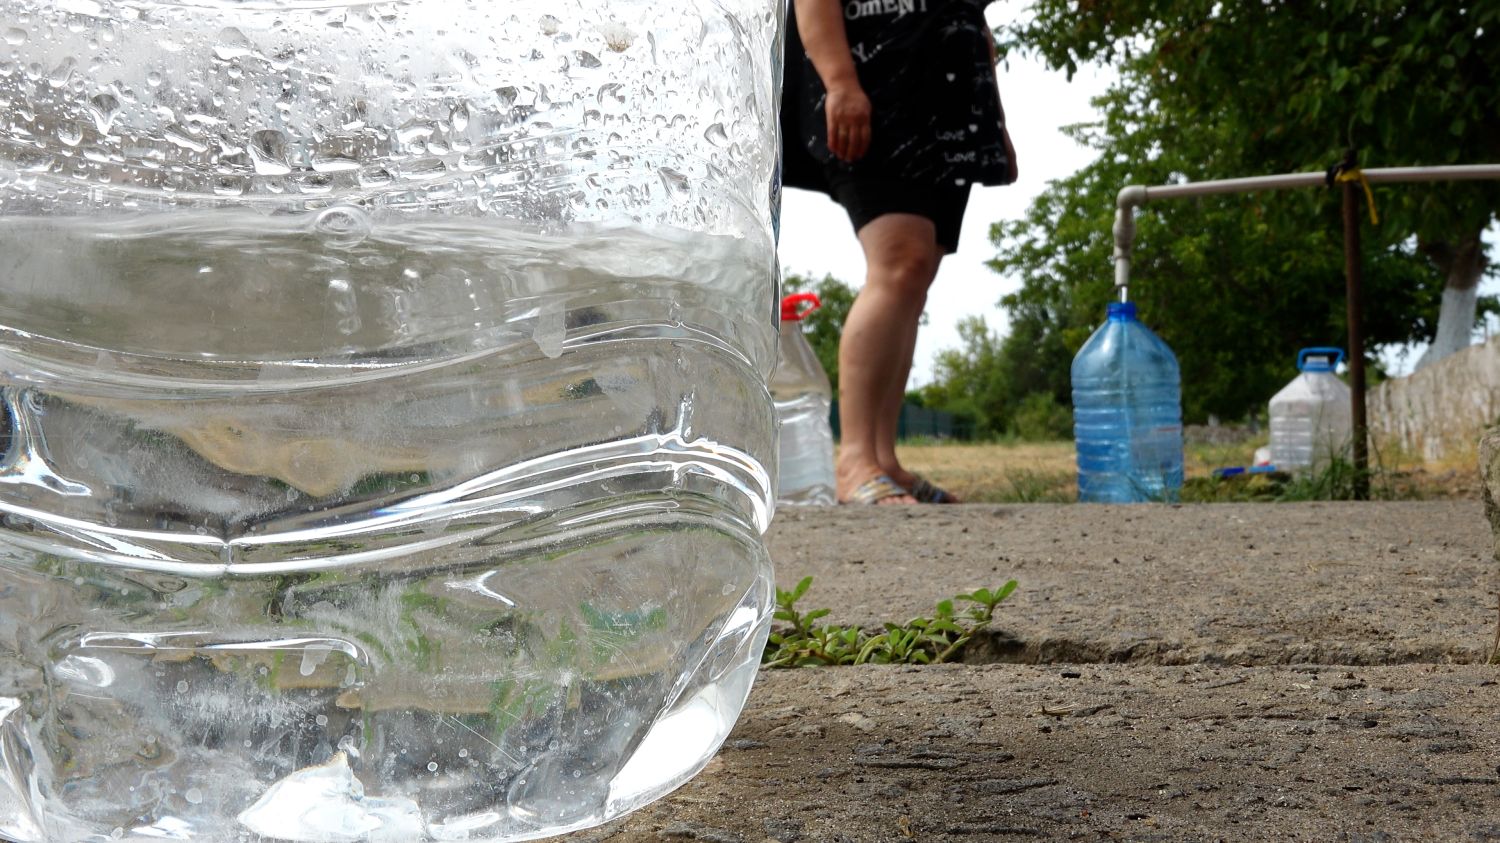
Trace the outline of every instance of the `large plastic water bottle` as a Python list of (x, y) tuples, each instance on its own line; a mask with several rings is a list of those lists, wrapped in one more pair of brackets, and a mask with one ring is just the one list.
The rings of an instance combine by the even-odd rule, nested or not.
[(1176, 500), (1183, 481), (1183, 463), (1179, 366), (1168, 345), (1137, 320), (1134, 302), (1110, 303), (1106, 320), (1076, 354), (1071, 370), (1080, 501), (1115, 503)]
[(833, 504), (835, 500), (834, 446), (830, 424), (831, 386), (827, 376), (802, 330), (802, 319), (821, 305), (815, 293), (801, 293), (788, 296), (782, 301), (778, 363), (769, 384), (780, 424), (778, 504)]
[(1270, 450), (1272, 463), (1282, 470), (1317, 468), (1334, 459), (1346, 458), (1352, 442), (1351, 390), (1334, 372), (1344, 356), (1341, 348), (1304, 348), (1298, 353), (1297, 366), (1300, 374), (1270, 400)]
[(531, 839), (596, 824), (666, 793), (704, 766), (739, 714), (758, 664), (771, 605), (771, 570), (762, 539), (772, 503), (775, 258), (771, 232), (776, 92), (772, 76), (780, 4), (764, 0), (562, 3), (545, 0), (417, 0), (380, 4), (0, 0), (0, 630), (0, 839), (11, 841), (491, 841)]

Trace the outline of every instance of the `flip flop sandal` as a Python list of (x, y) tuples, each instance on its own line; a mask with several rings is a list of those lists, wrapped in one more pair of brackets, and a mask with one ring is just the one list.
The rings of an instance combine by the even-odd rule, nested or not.
[(918, 476), (917, 481), (911, 490), (911, 495), (921, 504), (958, 504), (957, 498), (947, 491), (931, 483), (926, 479)]
[(849, 498), (840, 503), (858, 505), (875, 505), (880, 501), (891, 497), (909, 495), (909, 491), (894, 482), (889, 476), (882, 474), (875, 477), (856, 488)]

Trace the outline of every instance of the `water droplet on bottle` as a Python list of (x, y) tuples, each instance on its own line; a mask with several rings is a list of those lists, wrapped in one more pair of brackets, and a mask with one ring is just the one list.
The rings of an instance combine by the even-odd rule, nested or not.
[[(355, 334), (362, 326), (362, 320), (359, 314), (356, 296), (349, 281), (342, 279), (330, 279), (328, 283), (329, 300), (337, 317), (336, 328), (344, 335)], [(304, 668), (307, 664), (307, 656), (304, 654)]]
[(63, 121), (58, 123), (56, 130), (57, 136), (60, 141), (66, 145), (71, 146), (77, 146), (81, 141), (83, 137), (83, 130), (79, 125), (70, 121)]
[(4, 39), (7, 44), (14, 45), (19, 45), (24, 43), (28, 40), (28, 35), (26, 31), (19, 28), (12, 27), (5, 30)]
[(585, 69), (592, 69), (600, 67), (601, 63), (597, 56), (587, 51), (579, 50), (574, 52), (574, 59), (578, 66)]
[(438, 764), (435, 762), (429, 762), (427, 765), (427, 770), (430, 772), (436, 772), (438, 768)]
[(689, 188), (689, 180), (685, 175), (671, 168), (663, 167), (657, 169), (663, 185), (669, 193), (679, 194), (687, 192)]
[(248, 148), (256, 173), (262, 175), (284, 175), (292, 171), (286, 160), (286, 136), (280, 130), (259, 130), (252, 134)]
[(119, 100), (113, 95), (106, 93), (102, 93), (90, 99), (87, 109), (93, 119), (97, 130), (103, 135), (107, 135), (119, 111)]
[(432, 135), (433, 129), (431, 125), (420, 120), (413, 120), (399, 127), (396, 132), (397, 139), (403, 144), (410, 144), (427, 139)]
[(463, 758), (467, 758), (470, 752), (465, 748), (461, 748), (458, 752), (458, 757)]
[[(189, 683), (185, 680), (181, 680), (176, 683), (176, 692), (179, 694), (185, 694), (189, 688)], [(147, 741), (149, 743), (154, 743), (155, 739), (156, 738), (148, 736)]]
[(312, 225), (313, 231), (331, 245), (346, 248), (353, 247), (367, 238), (373, 229), (373, 222), (368, 214), (360, 208), (352, 205), (335, 205), (320, 212), (315, 218)]
[(331, 173), (352, 171), (359, 168), (359, 162), (350, 158), (338, 156), (328, 156), (314, 159), (311, 163), (312, 169), (319, 173)]
[(48, 74), (48, 83), (55, 88), (60, 88), (66, 86), (75, 72), (76, 60), (69, 55)]
[(557, 34), (561, 25), (560, 19), (550, 14), (542, 16), (539, 21), (540, 27), (543, 34), (550, 36)]
[(240, 30), (233, 27), (227, 27), (218, 33), (213, 53), (221, 60), (228, 61), (248, 55), (253, 52), (249, 38)]
[(59, 8), (66, 12), (79, 17), (101, 17), (104, 13), (100, 3), (95, 0), (66, 0), (57, 4)]
[(184, 799), (191, 804), (198, 804), (202, 802), (203, 796), (201, 789), (194, 787), (187, 789), (184, 793)]
[(147, 76), (147, 84), (152, 87), (157, 87), (161, 85), (163, 81), (163, 77), (161, 73), (157, 71), (150, 71)]
[(325, 726), (328, 724), (329, 720), (327, 716), (323, 714), (320, 714), (315, 717), (315, 721), (318, 726)]
[(207, 151), (208, 147), (204, 144), (191, 138), (180, 128), (168, 128), (163, 131), (163, 139), (177, 147), (200, 153)]
[[(311, 676), (323, 662), (327, 660), (332, 651), (332, 647), (320, 644), (314, 644), (306, 647), (302, 652), (302, 657), (299, 672), (302, 677)], [(348, 292), (348, 282), (344, 281), (330, 282), (330, 289), (335, 283), (343, 285), (345, 291)]]
[(727, 146), (729, 141), (723, 124), (719, 122), (715, 122), (706, 129), (703, 136), (711, 143), (716, 146), (721, 147)]
[(366, 187), (389, 185), (393, 180), (392, 174), (386, 169), (382, 167), (374, 167), (360, 170), (357, 176), (359, 184)]
[(238, 196), (243, 194), (245, 190), (245, 184), (243, 179), (238, 177), (229, 176), (217, 178), (214, 182), (213, 187), (213, 192), (218, 195), (225, 196)]
[(455, 132), (462, 132), (466, 130), (469, 124), (470, 117), (469, 112), (466, 106), (460, 105), (453, 110), (450, 116), (451, 125)]
[(626, 25), (612, 21), (601, 24), (600, 31), (609, 49), (615, 52), (624, 52), (633, 42), (634, 34)]

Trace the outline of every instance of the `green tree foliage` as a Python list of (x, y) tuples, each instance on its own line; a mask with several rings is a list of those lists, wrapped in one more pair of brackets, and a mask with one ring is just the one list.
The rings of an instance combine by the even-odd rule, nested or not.
[(1073, 417), (1070, 409), (1056, 401), (1047, 393), (1038, 392), (1029, 394), (1022, 400), (1014, 413), (1011, 430), (1020, 439), (1032, 441), (1047, 441), (1070, 438), (1073, 434)]
[[(1345, 345), (1345, 303), (1338, 201), (1316, 190), (1162, 203), (1139, 214), (1132, 293), (1144, 320), (1176, 350), (1183, 372), (1185, 415), (1198, 422), (1210, 414), (1237, 419), (1258, 408), (1293, 375), (1296, 350), (1309, 345)], [(1104, 98), (1109, 117), (1100, 129), (1074, 129), (1075, 136), (1103, 153), (1095, 163), (1046, 190), (1020, 220), (998, 224), (991, 231), (999, 251), (991, 266), (1021, 279), (1021, 289), (1003, 299), (1013, 326), (998, 355), (1013, 382), (1012, 402), (1032, 393), (1048, 393), (1061, 403), (1071, 400), (1069, 372), (1072, 357), (1102, 319), (1107, 303), (1115, 297), (1111, 258), (1115, 192), (1124, 183), (1164, 183), (1183, 173), (1206, 179), (1196, 154), (1203, 146), (1155, 146), (1152, 128), (1119, 131), (1124, 92), (1117, 91)], [(1430, 335), (1424, 315), (1435, 312), (1440, 283), (1408, 244), (1366, 251), (1366, 334), (1374, 344)]]
[(972, 425), (976, 436), (983, 438), (1002, 432), (1008, 417), (1005, 397), (1008, 391), (1005, 368), (999, 364), (1001, 338), (987, 324), (983, 317), (975, 315), (962, 318), (957, 325), (961, 343), (960, 348), (940, 350), (934, 358), (934, 381), (919, 390), (921, 405), (936, 410), (952, 413), (961, 424)]
[(828, 376), (836, 399), (838, 390), (838, 348), (843, 327), (857, 291), (829, 274), (817, 281), (797, 274), (786, 274), (783, 283), (783, 295), (811, 291), (818, 295), (822, 306), (803, 319), (804, 333)]
[[(1041, 381), (1025, 379), (1038, 377), (1041, 367), (1014, 365), (1006, 360), (1007, 353), (1014, 355), (1018, 347), (1014, 342), (1015, 334), (1002, 338), (980, 315), (962, 318), (958, 324), (960, 348), (940, 350), (934, 360), (934, 381), (920, 389), (916, 403), (932, 409), (953, 413), (961, 423), (971, 425), (979, 438), (1013, 435), (1027, 440), (1052, 440), (1071, 436), (1071, 412)], [(1060, 363), (1066, 371), (1067, 361)]]
[[(1120, 81), (1100, 100), (1101, 122), (1071, 129), (1075, 138), (1100, 152), (1094, 164), (1048, 188), (1022, 220), (998, 224), (991, 232), (999, 252), (991, 266), (1021, 278), (1023, 288), (1004, 299), (1014, 327), (999, 351), (1016, 397), (1039, 391), (1066, 399), (1067, 361), (1101, 319), (1112, 293), (1111, 234), (1115, 195), (1119, 187), (1325, 168), (1353, 144), (1366, 166), (1500, 161), (1500, 88), (1491, 81), (1500, 60), (1500, 2), (1458, 7), (1446, 0), (1400, 3), (1389, 0), (1223, 3), (1194, 0), (1120, 0), (1111, 3), (1035, 0), (1032, 17), (999, 37), (1003, 50), (1035, 49), (1053, 65), (1073, 70), (1080, 61), (1108, 61), (1119, 67)], [(1132, 292), (1146, 321), (1177, 351), (1183, 367), (1185, 413), (1193, 421), (1212, 413), (1232, 418), (1258, 407), (1291, 375), (1295, 350), (1306, 345), (1344, 344), (1345, 327), (1339, 202), (1333, 192), (1306, 190), (1155, 203), (1140, 213)], [(1365, 228), (1366, 333), (1372, 345), (1431, 338), (1444, 279), (1454, 274), (1437, 245), (1477, 241), (1500, 205), (1500, 191), (1490, 184), (1376, 187), (1382, 224)]]

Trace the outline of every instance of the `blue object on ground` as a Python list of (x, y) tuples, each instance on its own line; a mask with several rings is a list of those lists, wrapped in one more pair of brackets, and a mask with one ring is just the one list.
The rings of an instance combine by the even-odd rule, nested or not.
[(1224, 467), (1216, 469), (1211, 474), (1217, 478), (1225, 478), (1248, 474), (1265, 474), (1277, 472), (1275, 465), (1259, 465), (1247, 467), (1242, 466)]

